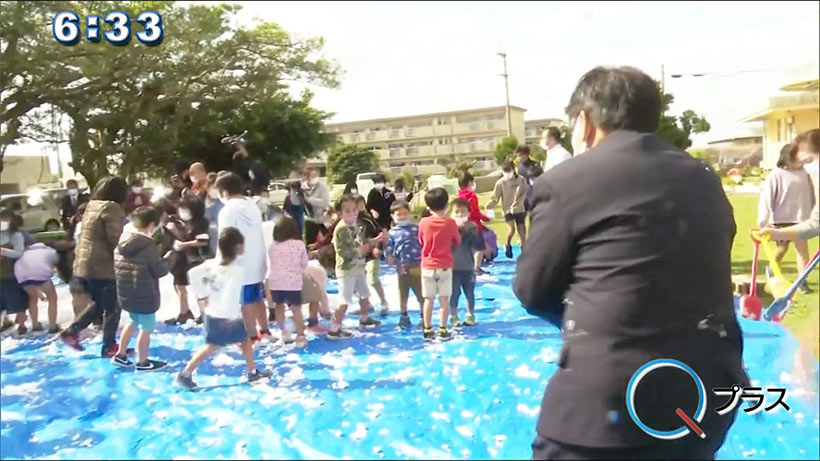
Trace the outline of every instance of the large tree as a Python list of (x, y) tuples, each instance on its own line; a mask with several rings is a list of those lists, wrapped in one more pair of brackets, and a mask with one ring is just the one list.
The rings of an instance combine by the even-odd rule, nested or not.
[(337, 184), (343, 183), (344, 184), (354, 182), (358, 173), (362, 173), (379, 171), (379, 164), (377, 154), (371, 150), (354, 145), (337, 145), (329, 151), (327, 158), (328, 178), (330, 183)]
[[(74, 161), (72, 165), (93, 185), (99, 177), (111, 171), (156, 173), (164, 169), (173, 157), (198, 158), (204, 144), (219, 148), (218, 138), (201, 129), (205, 113), (227, 129), (244, 122), (259, 127), (279, 124), (278, 133), (296, 131), (288, 136), (257, 138), (267, 146), (255, 153), (270, 166), (279, 167), (295, 160), (294, 154), (322, 146), (321, 123), (315, 123), (317, 116), (322, 122), (327, 115), (309, 108), (310, 95), (294, 100), (287, 96), (288, 82), (298, 80), (331, 87), (337, 85), (338, 66), (318, 55), (323, 43), (321, 39), (296, 40), (274, 23), (258, 23), (246, 28), (234, 24), (239, 5), (183, 5), (170, 2), (19, 2), (7, 8), (17, 19), (2, 22), (4, 51), (8, 51), (6, 35), (22, 43), (36, 43), (22, 61), (18, 59), (3, 81), (21, 81), (14, 76), (26, 76), (34, 83), (31, 90), (21, 83), (8, 92), (3, 85), (3, 129), (0, 148), (21, 137), (42, 138), (42, 125), (26, 115), (39, 105), (50, 104), (71, 119), (69, 141)], [(104, 42), (90, 43), (83, 39), (70, 48), (59, 44), (52, 38), (50, 27), (42, 27), (60, 10), (74, 10), (82, 18), (91, 14), (119, 10), (134, 18), (147, 8), (158, 12), (163, 19), (165, 37), (159, 46), (146, 46), (133, 39), (127, 46), (116, 47)], [(38, 75), (50, 69), (54, 70), (46, 85)], [(249, 121), (250, 106), (264, 114)], [(132, 34), (143, 27), (132, 19)], [(207, 135), (207, 139), (188, 139), (194, 135)], [(303, 138), (319, 142), (300, 144)], [(26, 95), (25, 105), (15, 110)]]
[(494, 156), (497, 164), (501, 166), (508, 161), (512, 160), (513, 154), (518, 146), (518, 140), (513, 136), (508, 136), (499, 140), (494, 149)]
[(680, 116), (668, 115), (669, 106), (673, 103), (675, 97), (671, 94), (663, 93), (658, 85), (658, 89), (661, 94), (662, 110), (660, 124), (655, 134), (667, 140), (679, 148), (684, 150), (688, 148), (692, 145), (691, 136), (693, 134), (707, 132), (712, 128), (706, 118), (696, 113), (692, 110), (685, 110)]

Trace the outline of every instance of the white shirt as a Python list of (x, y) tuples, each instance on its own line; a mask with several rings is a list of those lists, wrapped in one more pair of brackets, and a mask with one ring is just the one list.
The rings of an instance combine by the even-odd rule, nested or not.
[[(267, 254), (264, 241), (261, 211), (252, 199), (245, 197), (237, 197), (227, 200), (218, 217), (218, 235), (227, 227), (236, 227), (244, 237), (244, 253), (237, 259), (237, 263), (243, 268), (244, 274), (243, 285), (249, 285), (263, 283), (267, 269)], [(217, 254), (217, 260), (221, 256)]]
[(188, 273), (189, 278), (192, 289), (197, 299), (208, 298), (208, 304), (205, 310), (207, 316), (233, 320), (242, 318), (240, 299), (242, 294), (243, 278), (243, 269), (236, 261), (228, 265), (220, 265), (221, 258), (211, 259), (192, 269)]
[(565, 149), (560, 144), (556, 144), (553, 148), (547, 150), (546, 155), (547, 155), (546, 160), (544, 166), (544, 172), (548, 171), (559, 164), (563, 162), (572, 158), (572, 155)]

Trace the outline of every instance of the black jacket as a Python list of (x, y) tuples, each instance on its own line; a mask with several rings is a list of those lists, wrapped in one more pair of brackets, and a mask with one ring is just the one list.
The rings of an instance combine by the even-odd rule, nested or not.
[(79, 193), (76, 199), (76, 203), (72, 203), (71, 197), (67, 194), (61, 198), (61, 207), (60, 209), (62, 220), (67, 221), (73, 217), (77, 212), (80, 205), (89, 201), (89, 195), (84, 193)]
[(119, 243), (116, 249), (114, 262), (117, 293), (118, 300), (123, 310), (134, 313), (145, 314), (155, 313), (160, 308), (160, 300), (159, 279), (167, 274), (173, 258), (166, 260), (162, 258), (158, 246), (151, 238), (139, 233), (134, 233)]
[[(551, 377), (542, 404), (537, 430), (540, 435), (563, 443), (591, 447), (624, 447), (663, 443), (641, 431), (626, 411), (626, 386), (636, 370), (652, 359), (669, 358), (686, 363), (701, 377), (708, 392), (708, 408), (701, 426), (710, 438), (722, 436), (731, 424), (731, 414), (720, 418), (713, 409), (721, 404), (710, 389), (748, 383), (741, 361), (742, 340), (733, 305), (730, 252), (736, 228), (731, 207), (712, 168), (654, 135), (617, 130), (588, 152), (563, 163), (539, 177), (534, 183), (532, 227), (519, 263), (513, 290), (529, 312), (561, 326), (564, 340), (556, 372)], [(649, 426), (670, 431), (684, 424), (674, 412), (678, 405), (692, 416), (697, 401), (692, 378), (665, 368), (654, 374), (655, 385), (638, 387), (636, 402), (641, 420)]]
[(371, 189), (367, 196), (366, 206), (367, 210), (376, 210), (379, 215), (376, 221), (382, 229), (389, 229), (392, 224), (392, 219), (390, 209), (395, 199), (394, 193), (385, 187), (381, 192), (375, 188)]

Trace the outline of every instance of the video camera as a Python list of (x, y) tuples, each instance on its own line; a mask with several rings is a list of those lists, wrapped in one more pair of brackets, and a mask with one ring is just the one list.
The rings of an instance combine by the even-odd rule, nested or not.
[(232, 146), (236, 146), (241, 144), (245, 144), (245, 140), (244, 138), (247, 133), (247, 129), (238, 135), (227, 135), (221, 139), (222, 144)]

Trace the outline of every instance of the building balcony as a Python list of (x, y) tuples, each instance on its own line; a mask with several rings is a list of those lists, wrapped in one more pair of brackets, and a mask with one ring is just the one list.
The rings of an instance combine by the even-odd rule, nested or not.
[(409, 127), (405, 129), (405, 136), (409, 138), (412, 137), (430, 137), (435, 135), (435, 129), (431, 126), (424, 126), (420, 127)]
[(820, 104), (820, 93), (814, 92), (806, 92), (798, 94), (782, 96), (778, 96), (770, 98), (767, 107), (759, 110), (743, 119), (744, 122), (748, 122), (766, 120), (771, 113), (781, 111), (792, 111), (810, 109), (817, 109)]

